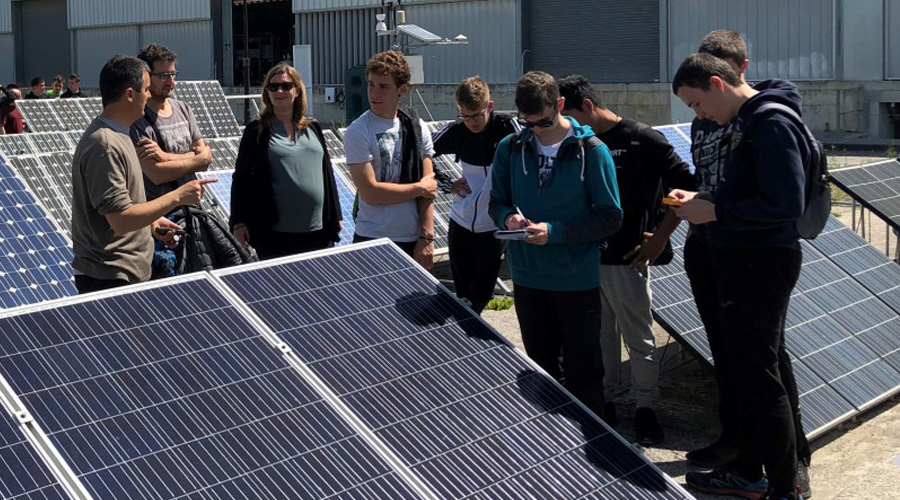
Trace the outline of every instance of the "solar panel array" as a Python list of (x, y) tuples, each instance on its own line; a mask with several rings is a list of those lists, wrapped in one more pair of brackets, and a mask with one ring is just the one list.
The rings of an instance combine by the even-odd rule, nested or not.
[(72, 295), (76, 294), (70, 266), (72, 258), (71, 243), (52, 221), (44, 209), (9, 165), (4, 157), (0, 156), (0, 308), (9, 308)]
[(870, 211), (893, 227), (894, 230), (900, 230), (900, 161), (895, 159), (876, 162), (855, 167), (834, 170), (830, 172), (831, 181)]
[(48, 211), (54, 222), (68, 234), (71, 234), (72, 197), (72, 152), (60, 152), (40, 155), (26, 155), (14, 157), (10, 160), (12, 165), (34, 194)]
[(75, 98), (73, 99), (50, 99), (18, 100), (16, 104), (27, 124), (31, 132), (60, 132), (86, 129), (90, 123), (102, 110), (101, 98)]
[[(72, 133), (68, 132), (43, 132), (40, 133), (0, 135), (0, 152), (9, 157), (20, 155), (35, 154), (66, 151), (73, 150), (77, 144), (78, 139), (72, 140)], [(78, 131), (78, 137), (79, 139), (82, 131)]]
[(66, 498), (61, 481), (74, 496), (99, 498), (522, 498), (691, 498), (685, 492), (576, 401), (391, 244), (383, 241), (219, 272), (216, 277), (201, 273), (0, 314), (0, 329), (7, 339), (0, 348), (0, 492), (7, 498)]
[[(802, 242), (804, 258), (800, 278), (792, 296), (786, 326), (786, 346), (792, 358), (803, 410), (804, 427), (809, 436), (816, 436), (837, 424), (900, 391), (900, 341), (896, 334), (900, 321), (900, 268), (836, 219), (831, 218), (824, 233), (814, 240)], [(681, 226), (672, 239), (676, 254), (671, 264), (653, 268), (651, 283), (654, 315), (657, 321), (706, 361), (713, 363), (705, 331), (694, 303), (682, 256), (686, 227)], [(685, 125), (659, 127), (685, 161), (690, 162), (690, 141), (683, 135)]]

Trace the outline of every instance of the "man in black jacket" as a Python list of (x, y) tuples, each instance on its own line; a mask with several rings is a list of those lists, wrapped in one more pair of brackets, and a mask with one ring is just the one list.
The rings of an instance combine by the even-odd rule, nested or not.
[(804, 210), (805, 168), (812, 161), (811, 146), (800, 126), (787, 112), (762, 110), (764, 104), (773, 102), (789, 107), (799, 116), (801, 102), (795, 86), (789, 82), (772, 81), (753, 88), (743, 81), (725, 61), (709, 54), (697, 53), (684, 60), (673, 80), (672, 89), (697, 115), (723, 125), (736, 120), (732, 134), (731, 151), (718, 179), (718, 189), (713, 197), (675, 189), (671, 194), (685, 203), (676, 210), (679, 217), (695, 224), (706, 224), (723, 329), (724, 360), (738, 392), (738, 451), (736, 460), (709, 473), (687, 473), (687, 485), (705, 493), (741, 495), (747, 498), (797, 498), (797, 441), (792, 403), (797, 399), (796, 384), (784, 341), (784, 327), (790, 296), (799, 276), (802, 257), (796, 223)]
[(495, 238), (493, 233), (497, 229), (489, 213), (491, 178), (490, 170), (498, 142), (521, 128), (514, 116), (495, 112), (488, 85), (479, 76), (466, 78), (457, 88), (455, 96), (460, 119), (433, 134), (435, 156), (446, 154), (454, 155), (464, 174), (455, 181), (451, 192), (454, 196), (448, 231), (450, 264), (457, 296), (469, 300), (474, 311), (480, 314), (492, 297), (504, 249), (503, 242)]
[(618, 384), (621, 359), (621, 337), (629, 348), (632, 377), (631, 395), (635, 398), (637, 407), (635, 418), (636, 441), (642, 444), (659, 444), (665, 437), (655, 413), (654, 404), (658, 397), (659, 360), (652, 329), (648, 265), (654, 264), (666, 251), (665, 264), (671, 259), (670, 237), (680, 220), (661, 203), (662, 196), (673, 188), (695, 190), (695, 183), (689, 166), (679, 158), (662, 134), (646, 125), (620, 116), (603, 106), (586, 78), (579, 75), (571, 75), (559, 81), (560, 95), (566, 98), (563, 113), (592, 128), (597, 135), (609, 148), (616, 166), (616, 174), (624, 217), (620, 230), (607, 241), (607, 247), (601, 254), (601, 273), (603, 280), (601, 291), (601, 343), (605, 370), (604, 385), (606, 400), (603, 417), (609, 423), (615, 423), (614, 391)]

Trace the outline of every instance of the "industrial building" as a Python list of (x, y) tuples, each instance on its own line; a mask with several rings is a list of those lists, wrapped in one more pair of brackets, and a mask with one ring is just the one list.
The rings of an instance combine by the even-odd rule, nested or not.
[[(900, 79), (900, 36), (886, 27), (900, 23), (900, 0), (558, 0), (294, 0), (248, 0), (249, 51), (244, 54), (243, 0), (0, 0), (0, 76), (0, 81), (26, 83), (33, 77), (78, 72), (87, 88), (95, 87), (100, 66), (114, 53), (135, 53), (142, 45), (159, 40), (179, 52), (181, 79), (217, 79), (227, 87), (243, 84), (243, 57), (250, 58), (250, 84), (257, 85), (268, 66), (291, 56), (293, 45), (310, 45), (315, 101), (325, 103), (323, 88), (343, 86), (345, 70), (364, 63), (370, 54), (390, 47), (391, 37), (377, 35), (375, 14), (403, 9), (407, 21), (449, 40), (464, 34), (468, 45), (426, 46), (412, 50), (422, 56), (425, 84), (418, 87), (438, 118), (453, 111), (449, 99), (453, 84), (475, 73), (497, 85), (500, 104), (508, 108), (502, 84), (514, 82), (525, 70), (540, 69), (559, 75), (580, 72), (598, 84), (610, 105), (655, 124), (689, 118), (688, 110), (672, 96), (667, 84), (682, 58), (694, 50), (704, 34), (714, 28), (732, 28), (746, 35), (750, 49), (749, 79), (786, 78), (799, 82), (806, 101), (805, 117), (815, 129), (865, 132), (872, 136), (893, 137), (900, 135), (900, 87), (893, 80)], [(340, 116), (340, 109), (318, 106), (317, 114)]]

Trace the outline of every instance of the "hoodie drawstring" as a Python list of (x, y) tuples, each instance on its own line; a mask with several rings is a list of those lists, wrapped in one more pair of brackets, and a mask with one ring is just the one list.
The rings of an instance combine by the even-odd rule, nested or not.
[(525, 157), (524, 152), (525, 146), (524, 148), (524, 144), (521, 149), (521, 161), (522, 165), (523, 173), (526, 177), (528, 174), (528, 170), (527, 172)]
[(581, 170), (580, 179), (583, 184), (585, 180), (585, 169), (586, 167), (584, 146), (582, 141), (579, 141), (580, 149), (581, 149), (580, 153), (581, 159)]

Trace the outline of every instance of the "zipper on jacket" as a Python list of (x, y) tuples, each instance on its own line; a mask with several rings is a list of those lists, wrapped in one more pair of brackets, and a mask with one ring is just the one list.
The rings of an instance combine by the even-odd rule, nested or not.
[[(475, 234), (475, 225), (477, 220), (478, 212), (478, 203), (480, 199), (481, 192), (479, 192), (475, 199), (474, 208), (474, 212), (473, 217), (471, 223), (471, 232)], [(484, 176), (487, 180), (487, 166), (482, 166), (485, 175)], [(484, 190), (482, 185), (482, 191)]]

